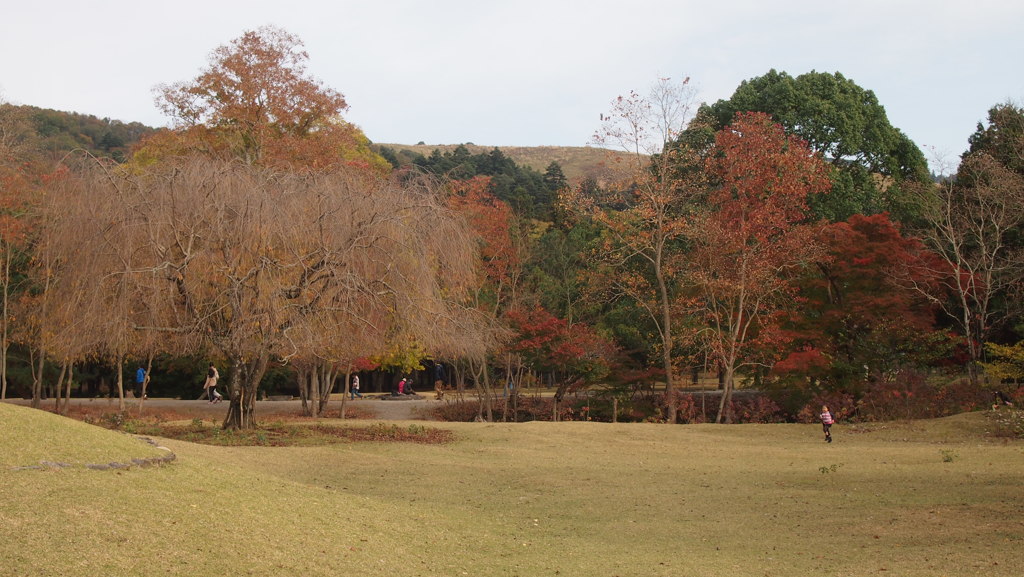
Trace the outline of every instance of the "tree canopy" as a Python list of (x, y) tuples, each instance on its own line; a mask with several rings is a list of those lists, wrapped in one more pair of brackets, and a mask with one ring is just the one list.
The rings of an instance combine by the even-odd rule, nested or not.
[(987, 153), (1006, 168), (1024, 176), (1024, 109), (1012, 103), (1003, 103), (990, 108), (987, 116), (988, 124), (978, 123), (977, 130), (969, 138), (969, 150), (963, 155), (966, 157), (980, 153)]
[(812, 207), (818, 215), (833, 221), (842, 221), (854, 214), (872, 214), (890, 212), (900, 219), (911, 219), (915, 213), (914, 203), (899, 186), (904, 181), (925, 181), (929, 178), (926, 160), (918, 147), (888, 120), (885, 110), (875, 95), (839, 73), (811, 72), (794, 77), (773, 69), (764, 75), (742, 82), (730, 98), (700, 107), (693, 125), (695, 130), (718, 130), (731, 123), (738, 112), (750, 111), (767, 113), (788, 132), (806, 141), (811, 149), (822, 154), (835, 168), (831, 193), (811, 198)]
[(248, 162), (321, 168), (344, 163), (386, 169), (387, 162), (369, 149), (369, 141), (359, 129), (341, 117), (349, 107), (343, 95), (307, 74), (308, 57), (299, 38), (279, 28), (269, 26), (253, 31), (248, 31), (228, 45), (220, 46), (211, 53), (209, 67), (193, 80), (161, 85), (156, 88), (158, 106), (173, 119), (178, 130), (170, 134), (170, 142), (154, 138), (150, 151), (158, 155), (163, 150), (178, 153), (192, 149), (225, 153)]

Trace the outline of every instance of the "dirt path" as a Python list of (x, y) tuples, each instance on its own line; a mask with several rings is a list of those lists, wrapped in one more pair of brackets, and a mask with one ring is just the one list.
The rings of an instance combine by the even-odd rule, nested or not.
[[(442, 402), (417, 395), (418, 398), (407, 398), (399, 400), (395, 400), (384, 398), (373, 398), (367, 397), (349, 402), (348, 407), (374, 414), (376, 418), (384, 420), (433, 420), (431, 413), (434, 406)], [(337, 408), (340, 401), (333, 402)]]

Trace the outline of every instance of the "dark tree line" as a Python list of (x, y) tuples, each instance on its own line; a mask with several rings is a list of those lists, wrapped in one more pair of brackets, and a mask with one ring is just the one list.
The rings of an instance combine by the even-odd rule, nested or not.
[(498, 199), (509, 204), (520, 217), (551, 221), (558, 192), (567, 185), (567, 180), (560, 166), (555, 162), (550, 163), (543, 174), (529, 167), (518, 165), (497, 147), (486, 153), (472, 154), (465, 145), (460, 145), (453, 150), (444, 153), (435, 148), (429, 156), (407, 151), (398, 151), (385, 147), (380, 147), (380, 153), (394, 168), (413, 167), (435, 176), (449, 180), (468, 180), (478, 176), (491, 176), (491, 193)]

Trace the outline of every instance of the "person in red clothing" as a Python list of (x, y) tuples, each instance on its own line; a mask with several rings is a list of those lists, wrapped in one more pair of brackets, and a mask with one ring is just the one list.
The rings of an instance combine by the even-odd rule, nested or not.
[(827, 406), (823, 406), (822, 411), (820, 415), (826, 442), (831, 443), (832, 439), (830, 429), (834, 421), (834, 419)]

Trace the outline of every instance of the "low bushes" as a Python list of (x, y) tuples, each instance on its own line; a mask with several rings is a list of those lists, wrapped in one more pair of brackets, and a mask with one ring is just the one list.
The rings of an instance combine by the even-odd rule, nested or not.
[[(734, 394), (731, 406), (733, 423), (817, 422), (822, 405), (827, 405), (839, 421), (882, 421), (935, 418), (987, 408), (992, 405), (993, 391), (974, 385), (964, 378), (937, 385), (916, 374), (907, 374), (899, 380), (872, 383), (857, 396), (844, 392), (821, 392), (814, 394), (805, 392), (740, 390)], [(655, 422), (663, 420), (669, 399), (663, 394), (647, 392), (618, 397), (617, 404), (611, 391), (594, 391), (591, 395), (567, 398), (559, 407), (559, 420), (573, 420), (633, 422)], [(492, 414), (496, 421), (552, 421), (554, 408), (552, 397), (521, 395), (506, 407), (507, 398), (494, 399)], [(720, 398), (718, 392), (693, 393), (676, 391), (677, 418), (680, 423), (716, 422)], [(450, 421), (474, 421), (481, 413), (479, 400), (475, 399), (450, 402), (435, 411), (435, 418)], [(1024, 396), (1024, 390), (1016, 390), (1010, 397)]]

